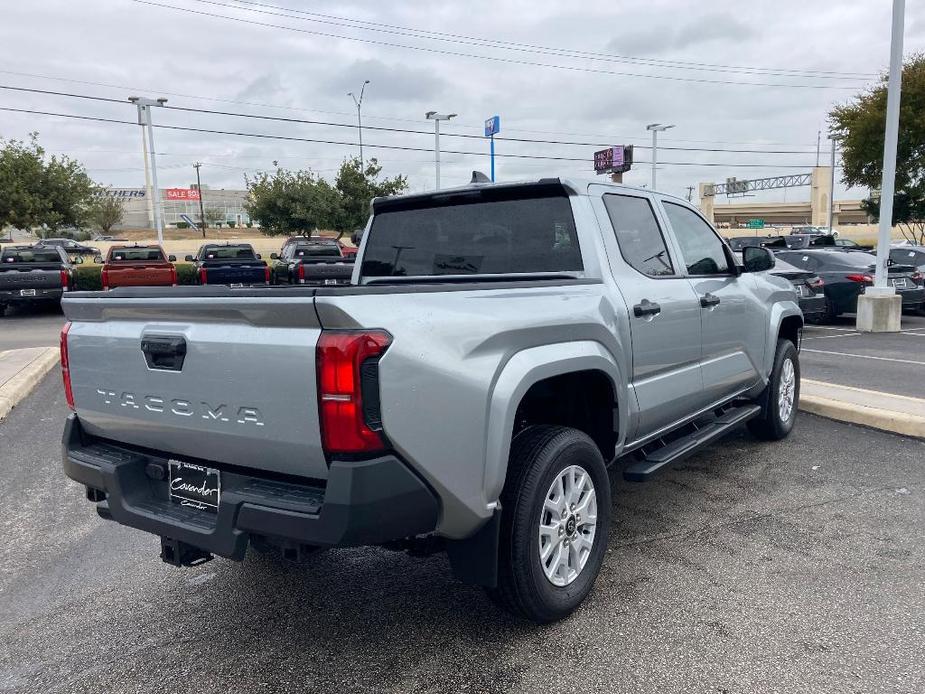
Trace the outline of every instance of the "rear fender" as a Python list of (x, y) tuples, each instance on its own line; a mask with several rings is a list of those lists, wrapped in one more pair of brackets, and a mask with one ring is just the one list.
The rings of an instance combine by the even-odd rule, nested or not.
[(499, 497), (505, 480), (512, 435), (518, 405), (532, 385), (547, 378), (573, 372), (595, 370), (602, 372), (609, 377), (617, 401), (618, 431), (616, 451), (622, 447), (626, 430), (627, 412), (625, 378), (611, 353), (601, 343), (587, 340), (538, 346), (517, 352), (505, 363), (496, 379), (490, 396), (484, 479), (484, 491), (490, 508)]

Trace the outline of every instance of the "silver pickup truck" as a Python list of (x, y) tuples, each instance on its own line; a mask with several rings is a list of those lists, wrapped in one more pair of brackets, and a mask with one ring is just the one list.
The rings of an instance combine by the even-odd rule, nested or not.
[(70, 415), (64, 432), (63, 457), (66, 475), (81, 483), (102, 517), (161, 536), (161, 559), (176, 565), (195, 565), (216, 555), (241, 560), (249, 546), (298, 558), (318, 548), (374, 544), (444, 549), (459, 580), (485, 586), (500, 605), (537, 623), (561, 619), (577, 607), (593, 587), (611, 534), (611, 473), (640, 481), (744, 423), (761, 439), (783, 439), (794, 425), (799, 388), (798, 348), (803, 322), (791, 282), (768, 274), (774, 258), (765, 248), (745, 248), (742, 265), (696, 209), (675, 197), (619, 186), (548, 178), (516, 184), (472, 184), (460, 188), (374, 200), (350, 286), (120, 288), (105, 294), (72, 293), (66, 298), (61, 360)]

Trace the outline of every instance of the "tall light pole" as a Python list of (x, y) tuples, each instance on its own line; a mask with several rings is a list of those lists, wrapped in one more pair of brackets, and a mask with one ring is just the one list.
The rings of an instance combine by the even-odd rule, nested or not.
[(652, 132), (652, 159), (651, 182), (651, 188), (654, 192), (656, 189), (657, 148), (657, 133), (675, 127), (673, 124), (668, 124), (664, 125), (659, 123), (653, 123), (646, 126), (646, 129)]
[(359, 153), (361, 164), (361, 171), (364, 166), (363, 153), (362, 130), (361, 109), (365, 91), (365, 86), (370, 83), (370, 80), (365, 80), (361, 88), (359, 98), (352, 92), (348, 92), (348, 96), (352, 97), (356, 107), (358, 124), (359, 148)]
[(151, 99), (133, 96), (127, 100), (136, 105), (138, 112), (138, 120), (143, 129), (147, 128), (147, 143), (149, 151), (151, 176), (150, 184), (153, 188), (153, 211), (158, 243), (163, 243), (163, 229), (162, 212), (156, 168), (156, 159), (151, 112), (151, 107), (157, 106), (161, 107), (167, 102), (166, 98)]
[(440, 147), (439, 143), (440, 127), (439, 125), (440, 121), (447, 121), (456, 116), (458, 114), (441, 114), (435, 111), (428, 111), (425, 115), (428, 120), (433, 120), (435, 125), (435, 164), (436, 190), (440, 190)]
[(830, 202), (828, 212), (828, 226), (830, 235), (832, 231), (834, 213), (835, 181), (836, 146), (836, 139), (835, 135), (830, 134), (828, 139), (830, 140), (831, 148), (830, 179)]
[(197, 189), (199, 197), (200, 217), (200, 224), (203, 238), (206, 238), (206, 226), (204, 214), (204, 208), (200, 172), (201, 163), (199, 161), (192, 166), (196, 169)]

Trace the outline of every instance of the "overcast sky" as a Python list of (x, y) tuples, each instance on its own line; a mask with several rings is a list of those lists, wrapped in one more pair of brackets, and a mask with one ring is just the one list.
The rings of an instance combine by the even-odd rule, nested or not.
[[(214, 188), (243, 188), (245, 174), (274, 167), (309, 168), (330, 178), (344, 157), (357, 154), (356, 110), (348, 94), (370, 79), (363, 105), (365, 156), (378, 158), (387, 174), (407, 173), (414, 191), (433, 187), (433, 128), (423, 117), (429, 109), (460, 114), (443, 128), (442, 149), (476, 154), (443, 154), (443, 186), (465, 183), (474, 168), (488, 172), (488, 141), (451, 134), (481, 135), (485, 118), (500, 113), (503, 137), (589, 143), (580, 145), (496, 141), (496, 153), (556, 157), (562, 160), (497, 158), (499, 180), (551, 175), (590, 176), (595, 144), (650, 144), (646, 123), (675, 123), (659, 144), (675, 148), (776, 150), (796, 153), (766, 154), (659, 149), (659, 189), (682, 196), (699, 182), (804, 172), (814, 164), (816, 135), (832, 105), (847, 100), (888, 65), (891, 4), (885, 0), (829, 3), (783, 0), (772, 2), (649, 0), (642, 2), (467, 1), (456, 3), (304, 0), (152, 0), (149, 4), (124, 0), (6, 0), (0, 16), (0, 84), (121, 99), (133, 94), (168, 97), (170, 106), (348, 124), (347, 128), (161, 109), (154, 114), (161, 125), (335, 141), (346, 145), (156, 129), (160, 186), (186, 186), (195, 181), (192, 162), (202, 161), (203, 183)], [(143, 184), (139, 126), (0, 111), (0, 138), (21, 138), (37, 130), (44, 147), (82, 160), (96, 181), (124, 188)], [(0, 90), (0, 106), (135, 121), (132, 105)], [(925, 3), (908, 3), (905, 36), (906, 54), (925, 49)], [(638, 164), (624, 179), (629, 184), (648, 184), (649, 164)], [(763, 194), (770, 199), (808, 200), (808, 188)], [(419, 134), (375, 130), (371, 127), (425, 131)], [(639, 148), (636, 159), (650, 162), (651, 151)], [(417, 148), (423, 151), (378, 148), (373, 145)]]

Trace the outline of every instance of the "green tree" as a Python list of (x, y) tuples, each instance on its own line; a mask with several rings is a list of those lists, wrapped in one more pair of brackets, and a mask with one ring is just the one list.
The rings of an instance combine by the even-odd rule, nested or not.
[(206, 207), (204, 210), (205, 221), (208, 226), (212, 226), (224, 220), (225, 215), (223, 210), (221, 208), (211, 207)]
[(112, 228), (122, 222), (124, 214), (124, 209), (120, 200), (110, 194), (109, 189), (102, 188), (97, 191), (95, 198), (89, 208), (87, 216), (88, 221), (98, 228), (104, 234), (108, 234)]
[(293, 233), (308, 234), (319, 228), (330, 228), (335, 224), (339, 207), (337, 191), (326, 181), (310, 171), (289, 171), (278, 167), (273, 173), (260, 172), (253, 179), (245, 177), (250, 199), (244, 204), (249, 217), (261, 225), (262, 233), (273, 236)]
[[(893, 218), (892, 223), (899, 226), (904, 236), (914, 243), (925, 244), (925, 53), (908, 58), (903, 68)], [(865, 186), (874, 191), (870, 198), (864, 201), (864, 208), (875, 218), (879, 217), (880, 203), (879, 188), (881, 184), (887, 99), (887, 76), (883, 75), (879, 83), (853, 98), (849, 103), (835, 107), (829, 114), (829, 123), (832, 131), (839, 138), (842, 149), (843, 173), (842, 180), (849, 185)]]
[(51, 233), (62, 227), (81, 227), (92, 203), (95, 186), (80, 163), (67, 157), (53, 156), (47, 159), (45, 150), (39, 145), (37, 133), (32, 133), (28, 142), (13, 140), (8, 141), (0, 140), (0, 228), (11, 225), (25, 230), (38, 226)]
[(393, 195), (406, 191), (408, 186), (407, 177), (400, 175), (390, 178), (379, 180), (382, 169), (375, 158), (368, 160), (364, 166), (359, 158), (354, 157), (344, 161), (339, 169), (334, 186), (338, 194), (339, 209), (334, 227), (338, 232), (338, 240), (346, 233), (364, 227), (369, 215), (369, 206), (372, 198)]

